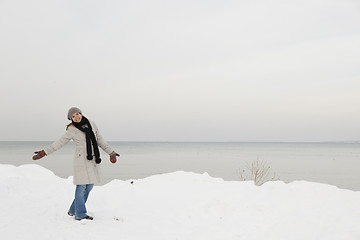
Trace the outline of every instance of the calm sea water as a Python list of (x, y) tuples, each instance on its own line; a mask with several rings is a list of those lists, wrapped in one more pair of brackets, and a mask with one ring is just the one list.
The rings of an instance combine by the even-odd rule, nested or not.
[[(102, 168), (103, 184), (115, 179), (125, 180), (143, 178), (148, 176), (182, 170), (200, 173), (206, 172), (215, 177), (220, 177), (226, 180), (240, 180), (240, 171), (245, 170), (245, 177), (248, 172), (246, 165), (256, 161), (264, 161), (270, 166), (271, 174), (276, 174), (282, 181), (287, 182), (298, 180), (303, 180), (331, 184), (342, 188), (360, 191), (360, 143), (213, 143), (203, 142), (199, 143), (189, 142), (172, 142), (168, 143), (160, 142), (108, 142), (121, 156), (116, 164), (110, 164), (108, 155), (102, 152)], [(37, 161), (32, 160), (33, 152), (42, 149), (52, 142), (0, 142), (0, 164), (12, 164), (17, 166), (24, 164), (38, 164), (49, 169), (59, 176), (65, 178), (73, 175), (73, 157), (75, 145), (71, 143), (49, 156)]]

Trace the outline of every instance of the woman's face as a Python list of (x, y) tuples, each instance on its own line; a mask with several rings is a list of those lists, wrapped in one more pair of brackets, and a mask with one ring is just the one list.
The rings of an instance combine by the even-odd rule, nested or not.
[(82, 115), (81, 114), (77, 112), (78, 113), (74, 113), (72, 116), (72, 120), (75, 122), (79, 123), (81, 121), (82, 117)]

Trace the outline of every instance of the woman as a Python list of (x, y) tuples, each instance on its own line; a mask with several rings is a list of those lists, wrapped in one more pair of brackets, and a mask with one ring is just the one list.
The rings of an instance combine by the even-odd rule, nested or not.
[(94, 122), (89, 120), (84, 116), (79, 108), (73, 107), (69, 109), (67, 117), (72, 121), (67, 127), (66, 132), (61, 138), (44, 149), (35, 153), (32, 160), (37, 160), (56, 151), (72, 140), (75, 142), (76, 146), (74, 161), (74, 176), (73, 181), (76, 186), (75, 197), (69, 210), (67, 215), (74, 216), (76, 220), (80, 220), (84, 219), (93, 220), (93, 217), (87, 215), (87, 211), (85, 206), (88, 196), (94, 185), (100, 182), (99, 167), (101, 160), (98, 146), (102, 148), (107, 153), (110, 155), (110, 160), (112, 163), (116, 163), (116, 156), (119, 156), (105, 141), (102, 137), (97, 127)]

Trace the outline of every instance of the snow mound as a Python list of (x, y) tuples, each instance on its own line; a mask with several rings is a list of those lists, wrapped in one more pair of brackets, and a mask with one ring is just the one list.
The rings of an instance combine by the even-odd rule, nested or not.
[(67, 211), (73, 199), (74, 189), (71, 179), (63, 179), (56, 176), (50, 171), (37, 165), (25, 165), (18, 167), (10, 165), (0, 165), (0, 186), (1, 204), (0, 226), (2, 239), (53, 239), (127, 239), (167, 240), (171, 239), (222, 240), (234, 239), (265, 240), (313, 239), (336, 240), (340, 239), (355, 240), (360, 239), (360, 192), (340, 189), (330, 185), (301, 181), (288, 184), (281, 182), (269, 182), (260, 187), (255, 186), (252, 182), (225, 181), (219, 178), (212, 178), (207, 173), (201, 174), (186, 172), (177, 172), (153, 176), (143, 179), (123, 181), (115, 180), (103, 186), (96, 186), (91, 193), (87, 205), (89, 215), (94, 216), (94, 221), (76, 221), (67, 215)]

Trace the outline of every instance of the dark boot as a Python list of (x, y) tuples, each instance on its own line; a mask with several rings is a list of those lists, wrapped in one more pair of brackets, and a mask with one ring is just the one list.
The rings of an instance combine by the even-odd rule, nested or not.
[(80, 219), (75, 219), (79, 221), (84, 219), (89, 220), (93, 220), (93, 217), (89, 216), (86, 216)]

